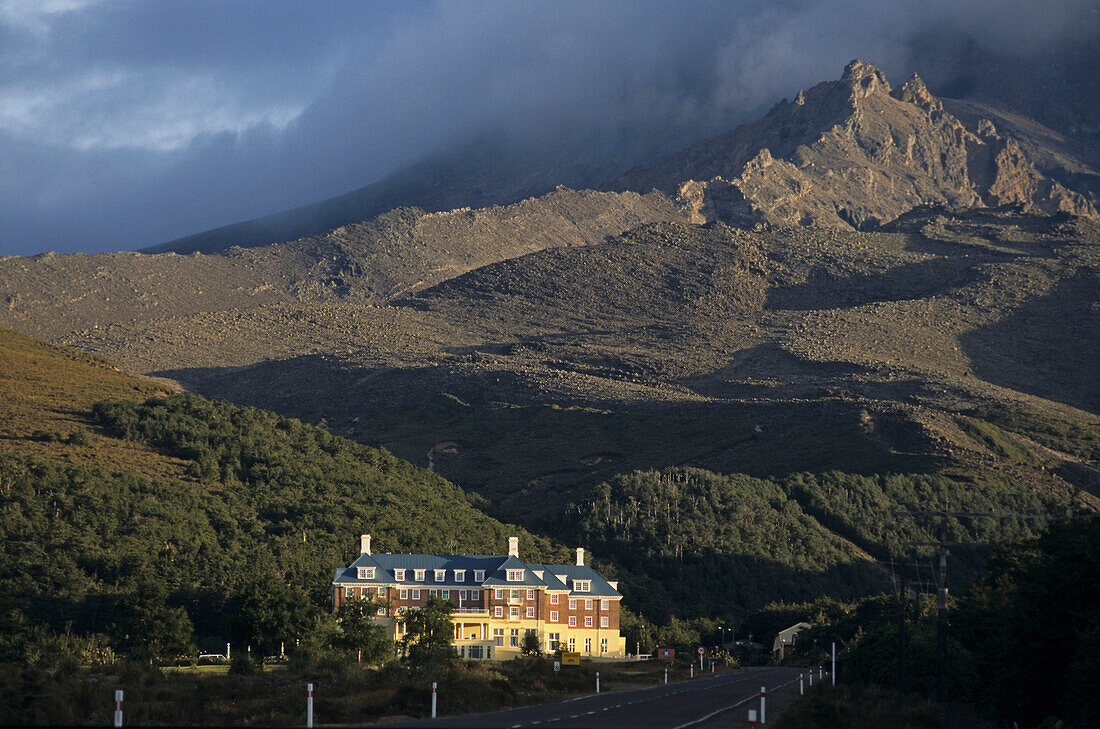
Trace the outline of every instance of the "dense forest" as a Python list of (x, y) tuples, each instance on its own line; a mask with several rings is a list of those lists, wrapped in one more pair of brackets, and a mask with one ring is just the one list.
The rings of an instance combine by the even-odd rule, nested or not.
[[(626, 473), (596, 487), (588, 500), (568, 507), (559, 527), (580, 543), (589, 544), (619, 569), (628, 603), (648, 615), (667, 620), (672, 615), (736, 618), (774, 601), (798, 602), (826, 596), (847, 600), (891, 589), (890, 563), (914, 558), (929, 551), (913, 544), (932, 540), (939, 524), (895, 514), (923, 506), (990, 511), (1057, 511), (1065, 508), (1034, 492), (1007, 481), (997, 487), (976, 485), (964, 490), (942, 476), (919, 474), (869, 476), (839, 473), (797, 474), (776, 481), (740, 475), (719, 475), (696, 468)], [(978, 575), (991, 545), (1035, 535), (1033, 524), (1025, 521), (951, 518), (946, 524), (948, 538), (958, 544), (950, 578), (954, 586), (964, 587)]]
[(945, 710), (953, 726), (1093, 727), (1100, 708), (1094, 680), (1100, 673), (1100, 520), (1094, 514), (1076, 513), (1052, 521), (1040, 537), (999, 545), (990, 557), (987, 571), (964, 593), (949, 602), (944, 661), (937, 648), (937, 612), (932, 585), (849, 603), (821, 600), (801, 605), (776, 605), (753, 616), (746, 628), (773, 628), (799, 619), (812, 621), (814, 626), (799, 636), (791, 662), (801, 665), (827, 665), (833, 641), (839, 646), (838, 689), (811, 697), (780, 720), (780, 729), (826, 729), (855, 726), (940, 726)]

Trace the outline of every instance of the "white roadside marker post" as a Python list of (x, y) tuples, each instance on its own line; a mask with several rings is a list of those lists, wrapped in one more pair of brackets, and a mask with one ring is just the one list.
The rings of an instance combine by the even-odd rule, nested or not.
[(600, 675), (598, 671), (596, 673), (596, 694), (600, 694)]
[(664, 670), (664, 684), (668, 685), (668, 669), (667, 666)]
[(306, 720), (306, 724), (307, 728), (313, 728), (313, 689), (314, 687), (312, 683), (307, 683), (307, 697)]
[(123, 698), (124, 692), (121, 690), (115, 690), (115, 697), (114, 727), (123, 727)]
[(690, 665), (690, 669), (689, 678), (693, 678), (694, 676), (694, 665), (693, 663)]
[(761, 685), (760, 700), (760, 721), (761, 725), (766, 723), (765, 715), (766, 693), (766, 687)]
[(818, 668), (818, 676), (819, 680), (823, 678), (823, 669), (820, 665)]
[(431, 718), (437, 718), (437, 682), (432, 682), (431, 709)]
[(800, 672), (799, 677), (799, 682), (800, 696), (804, 694), (804, 674)]
[(813, 685), (813, 673), (812, 668), (808, 673), (808, 684), (811, 688)]
[(748, 723), (749, 729), (755, 729), (757, 716), (757, 711), (750, 709), (748, 711)]

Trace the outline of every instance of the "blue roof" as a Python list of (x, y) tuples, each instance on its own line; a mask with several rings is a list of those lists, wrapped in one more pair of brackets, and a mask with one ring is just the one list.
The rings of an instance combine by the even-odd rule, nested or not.
[[(584, 596), (603, 597), (621, 597), (620, 593), (590, 566), (528, 564), (513, 556), (406, 554), (361, 554), (347, 568), (336, 568), (333, 581), (344, 585), (398, 584), (416, 586), (437, 586), (450, 588), (473, 587), (544, 587), (549, 590), (564, 591)], [(521, 581), (507, 581), (506, 574), (509, 569), (521, 569), (525, 571)], [(590, 580), (590, 590), (578, 593), (574, 588), (574, 580)], [(358, 567), (374, 567), (374, 578), (359, 579)], [(456, 581), (455, 570), (465, 570), (464, 581)], [(444, 579), (436, 582), (434, 570), (444, 570)], [(414, 580), (416, 570), (425, 570), (424, 580)], [(484, 580), (475, 580), (474, 571), (485, 571)], [(398, 580), (395, 572), (399, 569), (405, 569), (404, 579)]]

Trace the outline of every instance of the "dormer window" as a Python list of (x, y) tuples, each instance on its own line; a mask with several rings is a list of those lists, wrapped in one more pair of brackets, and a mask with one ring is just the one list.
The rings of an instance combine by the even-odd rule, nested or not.
[(510, 582), (520, 582), (523, 580), (523, 576), (524, 570), (520, 569), (508, 569), (506, 575), (506, 580)]
[(454, 572), (454, 578), (456, 582), (465, 582), (465, 577), (466, 571), (457, 569)]
[(579, 592), (590, 592), (591, 588), (591, 580), (574, 580), (574, 591)]
[(435, 582), (441, 582), (445, 581), (446, 573), (446, 569), (434, 569)]
[(368, 579), (374, 579), (375, 575), (375, 567), (357, 567), (357, 578), (361, 580)]
[(405, 578), (406, 569), (394, 569), (395, 580), (400, 581), (405, 581), (406, 577)]
[(414, 577), (415, 581), (424, 581), (426, 574), (426, 570), (422, 569), (414, 569)]
[(485, 570), (474, 570), (474, 581), (479, 583), (484, 582), (485, 578)]

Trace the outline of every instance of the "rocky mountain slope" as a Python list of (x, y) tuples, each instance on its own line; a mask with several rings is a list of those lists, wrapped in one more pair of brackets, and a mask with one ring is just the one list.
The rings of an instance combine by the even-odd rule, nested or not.
[(1086, 198), (1041, 173), (1015, 139), (999, 135), (993, 123), (983, 118), (969, 126), (947, 111), (916, 75), (894, 90), (878, 68), (858, 60), (849, 63), (839, 81), (822, 83), (776, 105), (763, 119), (694, 145), (651, 167), (634, 170), (610, 185), (610, 189), (648, 191), (655, 188), (678, 200), (696, 222), (719, 220), (738, 225), (770, 224), (869, 229), (893, 220), (906, 211), (923, 204), (946, 204), (972, 207), (1019, 204), (1030, 210), (1096, 216), (1096, 210)]
[(64, 341), (105, 353), (133, 369), (173, 379), (200, 393), (298, 415), (369, 443), (378, 443), (493, 499), (500, 507), (532, 515), (578, 497), (593, 482), (631, 469), (686, 466), (767, 476), (838, 469), (860, 473), (933, 472), (987, 484), (1003, 478), (1054, 495), (1097, 492), (1100, 396), (1089, 364), (1095, 356), (1100, 227), (1083, 219), (1036, 217), (1013, 210), (956, 211), (920, 209), (876, 233), (798, 228), (748, 232), (721, 224), (654, 223), (600, 244), (544, 250), (477, 269), (385, 306), (295, 302), (124, 324), (72, 334)]
[(232, 248), (222, 254), (181, 256), (172, 253), (153, 255), (131, 253), (56, 255), (0, 258), (0, 324), (52, 341), (72, 332), (150, 322), (218, 311), (238, 311), (272, 304), (345, 302), (378, 304), (487, 264), (547, 247), (588, 245), (646, 223), (682, 219), (673, 205), (663, 196), (560, 190), (507, 206), (428, 213), (418, 209), (397, 209), (373, 219), (289, 243), (248, 249)]

